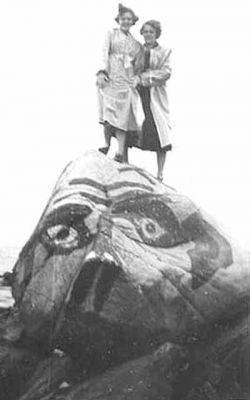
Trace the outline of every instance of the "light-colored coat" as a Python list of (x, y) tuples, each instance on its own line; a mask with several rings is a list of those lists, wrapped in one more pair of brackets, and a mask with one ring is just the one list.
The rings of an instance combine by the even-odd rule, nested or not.
[(171, 130), (171, 126), (168, 97), (167, 88), (167, 82), (171, 75), (171, 71), (170, 60), (171, 50), (158, 45), (150, 50), (150, 68), (140, 75), (141, 82), (143, 86), (150, 86), (150, 91), (151, 109), (159, 137), (161, 147), (164, 147), (170, 144), (170, 140), (169, 135)]
[(99, 107), (99, 122), (107, 122), (114, 127), (126, 131), (136, 131), (140, 129), (143, 119), (143, 113), (139, 95), (135, 87), (133, 87), (133, 81), (135, 74), (135, 65), (137, 62), (137, 57), (141, 57), (141, 46), (130, 33), (126, 34), (119, 29), (115, 29), (107, 33), (103, 48), (103, 57), (101, 70), (105, 71), (109, 78), (109, 80), (104, 88), (98, 89)]

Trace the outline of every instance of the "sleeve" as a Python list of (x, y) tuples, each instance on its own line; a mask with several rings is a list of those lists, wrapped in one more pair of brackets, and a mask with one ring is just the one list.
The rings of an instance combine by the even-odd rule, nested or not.
[(172, 71), (170, 63), (170, 58), (172, 51), (170, 50), (164, 50), (158, 66), (156, 69), (149, 69), (145, 72), (140, 75), (142, 85), (145, 86), (160, 86), (164, 84), (170, 77)]
[(109, 57), (111, 48), (112, 32), (113, 31), (110, 31), (106, 34), (102, 50), (101, 63), (100, 68), (97, 73), (98, 74), (102, 72), (103, 73), (108, 77), (110, 68), (109, 67)]

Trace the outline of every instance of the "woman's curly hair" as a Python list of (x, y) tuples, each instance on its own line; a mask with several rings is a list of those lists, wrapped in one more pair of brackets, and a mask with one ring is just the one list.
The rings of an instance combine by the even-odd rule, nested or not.
[(124, 6), (120, 3), (119, 2), (118, 9), (118, 14), (116, 18), (115, 19), (116, 22), (119, 23), (119, 19), (123, 14), (128, 12), (131, 13), (133, 21), (133, 25), (137, 22), (139, 18), (136, 15), (132, 9)]
[(161, 29), (161, 25), (159, 21), (155, 20), (148, 20), (150, 21), (146, 21), (142, 26), (140, 30), (140, 34), (144, 35), (143, 34), (143, 32), (146, 25), (149, 25), (155, 30), (156, 34), (156, 38), (157, 40), (160, 36), (162, 31)]

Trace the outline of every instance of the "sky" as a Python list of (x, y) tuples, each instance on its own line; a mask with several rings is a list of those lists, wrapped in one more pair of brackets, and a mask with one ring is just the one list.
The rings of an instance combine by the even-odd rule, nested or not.
[[(101, 48), (106, 31), (116, 26), (114, 19), (117, 14), (118, 2), (113, 0), (104, 1), (62, 0), (1, 0), (0, 5), (0, 130), (1, 134), (0, 161), (1, 200), (0, 207), (0, 246), (23, 246), (33, 231), (47, 202), (58, 177), (66, 164), (86, 151), (103, 145), (102, 127), (98, 123), (95, 75), (101, 63)], [(165, 171), (165, 182), (189, 197), (221, 223), (224, 228), (240, 243), (250, 246), (250, 198), (249, 183), (250, 173), (249, 104), (250, 82), (249, 76), (250, 66), (250, 24), (248, 0), (129, 0), (125, 5), (133, 8), (140, 19), (130, 32), (139, 40), (143, 39), (139, 33), (142, 23), (149, 19), (157, 19), (161, 21), (163, 33), (159, 40), (162, 45), (172, 49), (172, 75), (169, 85), (170, 104), (174, 126), (172, 133), (173, 150), (168, 156)], [(156, 174), (156, 154), (133, 149), (130, 153), (130, 163), (146, 168), (150, 173)], [(113, 139), (112, 150), (117, 145)]]

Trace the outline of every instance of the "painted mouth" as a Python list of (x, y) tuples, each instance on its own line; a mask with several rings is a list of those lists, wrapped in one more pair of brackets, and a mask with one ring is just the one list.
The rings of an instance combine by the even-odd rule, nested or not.
[[(63, 351), (74, 359), (82, 368), (86, 369), (91, 373), (97, 373), (152, 349), (164, 341), (164, 335), (160, 330), (153, 334), (151, 330), (132, 321), (123, 320), (122, 312), (127, 306), (136, 308), (136, 301), (130, 300), (131, 292), (121, 267), (112, 255), (104, 252), (101, 256), (92, 251), (86, 258), (80, 273), (73, 286), (70, 299), (66, 307), (57, 337), (55, 336), (54, 347)], [(124, 307), (120, 301), (119, 294), (124, 300)], [(128, 304), (125, 303), (128, 296)]]
[[(59, 331), (54, 343), (55, 347), (60, 349), (71, 355), (75, 360), (83, 360), (84, 367), (88, 366), (91, 370), (91, 365), (100, 365), (101, 369), (107, 366), (113, 358), (114, 347), (119, 346), (116, 344), (117, 330), (117, 325), (110, 322), (102, 317), (102, 309), (109, 297), (111, 291), (122, 270), (112, 255), (106, 252), (100, 255), (92, 250), (87, 256), (80, 272), (72, 288), (69, 301), (66, 307)], [(97, 356), (98, 362), (94, 363), (93, 361)], [(105, 360), (102, 355), (106, 353)], [(119, 350), (115, 350), (118, 355)]]
[(106, 252), (101, 255), (98, 255), (93, 251), (88, 254), (85, 260), (84, 264), (75, 282), (71, 293), (71, 297), (69, 303), (69, 308), (80, 306), (82, 311), (88, 313), (99, 313), (107, 299), (116, 279), (117, 279), (121, 270), (115, 261), (112, 255)]

